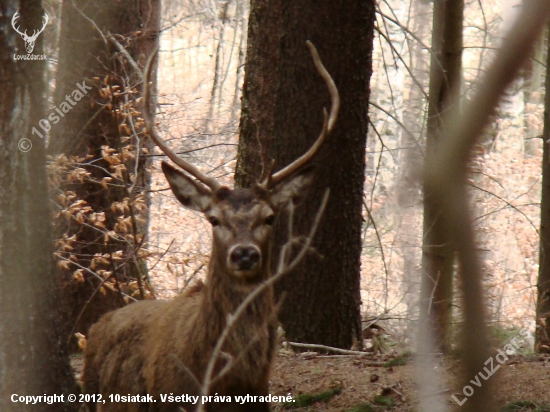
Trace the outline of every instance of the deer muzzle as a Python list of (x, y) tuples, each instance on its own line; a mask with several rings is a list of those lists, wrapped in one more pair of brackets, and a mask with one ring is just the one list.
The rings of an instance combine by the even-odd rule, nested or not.
[(257, 269), (261, 264), (261, 259), (262, 259), (260, 250), (256, 246), (252, 245), (236, 245), (230, 249), (228, 258), (229, 262), (229, 266), (233, 269), (237, 271), (251, 271)]

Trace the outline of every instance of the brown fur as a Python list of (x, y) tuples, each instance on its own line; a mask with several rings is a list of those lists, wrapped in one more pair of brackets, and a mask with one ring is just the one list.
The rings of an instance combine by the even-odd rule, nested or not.
[[(269, 276), (269, 241), (272, 228), (268, 218), (290, 199), (295, 199), (311, 181), (310, 173), (299, 174), (286, 183), (269, 192), (250, 189), (221, 189), (216, 193), (211, 193), (198, 186), (172, 167), (162, 166), (177, 198), (186, 206), (203, 212), (209, 219), (216, 218), (213, 230), (213, 248), (206, 283), (199, 283), (171, 301), (144, 301), (135, 303), (105, 315), (90, 331), (85, 356), (84, 383), (87, 394), (102, 394), (106, 404), (100, 404), (101, 410), (110, 412), (177, 411), (180, 405), (190, 412), (195, 410), (198, 405), (167, 403), (161, 403), (160, 394), (200, 395), (200, 386), (214, 347), (226, 324), (228, 314), (233, 313), (250, 292)], [(276, 334), (276, 319), (272, 288), (268, 288), (249, 305), (224, 344), (222, 351), (231, 356), (235, 363), (229, 372), (211, 386), (210, 394), (232, 396), (232, 403), (210, 403), (206, 411), (245, 412), (269, 412), (269, 403), (235, 403), (234, 395), (267, 396), (270, 367), (273, 358)], [(235, 245), (256, 245), (261, 256), (260, 263), (252, 269), (239, 272), (226, 257)], [(109, 394), (129, 395), (152, 395), (157, 402), (148, 404), (130, 403), (110, 403)], [(216, 365), (216, 371), (220, 370), (227, 361), (221, 356)], [(91, 411), (95, 412), (97, 404), (89, 404)]]
[[(149, 301), (139, 302), (108, 314), (91, 329), (85, 359), (84, 381), (87, 393), (100, 393), (108, 399), (109, 394), (151, 394), (158, 401), (146, 410), (141, 404), (129, 403), (106, 403), (103, 410), (112, 412), (135, 411), (165, 411), (176, 410), (176, 404), (160, 404), (160, 394), (183, 394), (200, 395), (200, 389), (183, 365), (201, 382), (211, 353), (224, 326), (227, 313), (233, 312), (247, 293), (235, 291), (228, 292), (222, 288), (197, 287), (171, 301)], [(231, 371), (212, 387), (211, 394), (228, 395), (267, 395), (269, 371), (274, 349), (275, 323), (266, 321), (273, 311), (271, 290), (258, 301), (253, 303), (224, 346), (223, 351), (236, 359), (242, 356)], [(267, 405), (212, 403), (207, 411), (269, 411)], [(197, 405), (182, 405), (189, 411), (193, 411)]]

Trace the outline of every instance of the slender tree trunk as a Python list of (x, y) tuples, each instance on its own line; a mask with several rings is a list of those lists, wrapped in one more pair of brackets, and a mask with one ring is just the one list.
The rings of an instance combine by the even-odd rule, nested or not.
[[(433, 322), (433, 330), (436, 346), (441, 350), (449, 349), (451, 335), (452, 315), (453, 283), (454, 253), (452, 244), (441, 227), (443, 223), (440, 217), (440, 211), (433, 208), (431, 202), (426, 201), (432, 194), (425, 191), (422, 270), (420, 316), (422, 320)], [(426, 149), (429, 155), (435, 151), (438, 144), (437, 139), (440, 130), (442, 113), (448, 109), (450, 92), (461, 85), (462, 55), (462, 32), (464, 0), (441, 0), (434, 2), (434, 10), (432, 40), (432, 52), (430, 72), (427, 142)]]
[[(423, 156), (420, 143), (424, 134), (425, 102), (425, 86), (427, 82), (428, 65), (425, 52), (421, 44), (414, 41), (411, 50), (411, 71), (414, 77), (410, 85), (410, 90), (403, 116), (403, 124), (400, 147), (405, 148), (400, 151), (399, 158), (399, 181), (397, 186), (398, 200), (398, 214), (400, 222), (400, 239), (398, 243), (403, 259), (403, 273), (404, 295), (407, 308), (407, 337), (413, 339), (417, 327), (412, 327), (412, 320), (418, 317), (419, 276), (417, 247), (419, 243), (418, 231), (415, 227), (415, 219), (419, 217), (420, 187), (418, 180), (418, 176)], [(419, 39), (428, 38), (431, 4), (423, 1), (415, 1), (413, 5), (413, 32)]]
[(548, 44), (548, 52), (546, 60), (545, 108), (544, 113), (544, 126), (542, 139), (543, 143), (542, 178), (541, 211), (540, 240), (539, 273), (537, 288), (538, 293), (536, 311), (536, 342), (535, 347), (538, 352), (543, 352), (550, 353), (550, 38)]
[[(329, 94), (324, 83), (316, 71), (305, 43), (308, 39), (316, 46), (327, 69), (334, 78), (342, 100), (338, 121), (334, 131), (316, 156), (318, 167), (316, 181), (303, 205), (296, 210), (294, 233), (307, 234), (326, 188), (330, 188), (330, 199), (314, 242), (318, 254), (309, 255), (297, 269), (283, 279), (276, 287), (278, 298), (283, 299), (279, 318), (290, 340), (348, 348), (360, 339), (360, 297), (359, 293), (363, 186), (365, 163), (365, 147), (368, 122), (367, 116), (374, 22), (374, 1), (350, 1), (345, 6), (329, 0), (299, 0), (291, 2), (270, 0), (251, 2), (245, 79), (236, 178), (237, 185), (248, 186), (260, 177), (262, 169), (267, 170), (270, 159), (275, 159), (275, 170), (280, 169), (305, 152), (317, 138), (322, 126), (322, 108), (330, 106)], [(286, 240), (286, 222), (281, 219), (275, 229), (275, 253)]]
[(536, 43), (533, 50), (532, 57), (529, 61), (525, 71), (524, 99), (525, 105), (524, 111), (525, 125), (525, 137), (524, 148), (525, 154), (532, 156), (536, 154), (536, 149), (540, 147), (540, 129), (537, 124), (533, 124), (533, 114), (537, 107), (541, 103), (543, 88), (543, 73), (546, 71), (542, 64), (548, 43), (549, 30), (547, 28)]
[[(12, 402), (12, 395), (64, 395), (64, 402), (49, 404), (44, 401), (32, 406), (32, 411), (77, 411), (77, 404), (68, 402), (67, 395), (76, 392), (76, 386), (65, 347), (58, 337), (60, 329), (58, 307), (59, 285), (53, 273), (52, 259), (53, 245), (50, 204), (47, 191), (45, 141), (32, 134), (32, 127), (39, 127), (39, 121), (45, 117), (45, 61), (15, 60), (13, 55), (27, 55), (21, 36), (14, 31), (10, 23), (15, 11), (20, 13), (19, 24), (22, 30), (32, 31), (42, 26), (44, 13), (41, 2), (36, 0), (9, 1), (0, 2), (0, 83), (2, 91), (0, 98), (0, 325), (0, 409), (4, 412), (27, 410), (21, 403)], [(37, 39), (32, 54), (43, 54), (43, 33)]]
[(238, 58), (236, 74), (235, 91), (233, 101), (231, 108), (231, 116), (230, 120), (233, 121), (236, 117), (240, 108), (240, 103), (243, 80), (244, 67), (246, 47), (248, 23), (248, 14), (243, 3), (239, 9), (240, 13), (236, 16), (240, 21), (241, 30), (240, 33), (240, 39), (238, 49)]
[(225, 34), (228, 17), (228, 8), (231, 1), (228, 1), (222, 6), (219, 24), (220, 25), (218, 37), (218, 43), (216, 48), (215, 59), (214, 78), (211, 93), (210, 106), (208, 114), (206, 119), (205, 128), (207, 132), (212, 132), (212, 124), (214, 117), (215, 110), (222, 97), (221, 82), (221, 78), (223, 70), (223, 50), (225, 39)]
[[(217, 116), (219, 119), (222, 115), (221, 111), (223, 102), (223, 94), (225, 83), (229, 75), (233, 59), (234, 53), (236, 48), (238, 48), (237, 41), (239, 30), (239, 25), (240, 17), (243, 13), (242, 9), (243, 5), (243, 0), (237, 0), (235, 6), (233, 19), (234, 25), (233, 38), (231, 42), (231, 46), (228, 57), (226, 63), (226, 67), (221, 81), (219, 86), (218, 97), (217, 112)], [(227, 11), (225, 18), (227, 23), (229, 23), (231, 19)]]

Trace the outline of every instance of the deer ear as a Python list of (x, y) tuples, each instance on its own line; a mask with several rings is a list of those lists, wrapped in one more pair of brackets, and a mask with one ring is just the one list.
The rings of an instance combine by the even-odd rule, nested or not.
[(161, 166), (173, 193), (183, 206), (196, 211), (203, 212), (206, 210), (210, 203), (212, 196), (212, 192), (200, 183), (198, 183), (181, 171), (175, 168), (166, 162), (162, 162)]
[(310, 166), (303, 168), (277, 184), (270, 192), (270, 198), (272, 205), (278, 209), (286, 204), (289, 200), (296, 204), (300, 203), (302, 199), (306, 196), (313, 180), (315, 170), (315, 166)]

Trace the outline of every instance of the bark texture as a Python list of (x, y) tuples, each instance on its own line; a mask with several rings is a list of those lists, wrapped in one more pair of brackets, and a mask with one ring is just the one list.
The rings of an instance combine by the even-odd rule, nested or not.
[[(266, 172), (271, 159), (275, 159), (275, 171), (281, 169), (306, 151), (319, 135), (323, 121), (322, 109), (331, 107), (327, 88), (317, 72), (305, 43), (308, 39), (316, 46), (324, 64), (334, 79), (341, 95), (341, 108), (336, 128), (314, 159), (317, 164), (317, 177), (308, 197), (296, 211), (294, 233), (307, 234), (325, 190), (330, 189), (330, 199), (314, 243), (318, 254), (310, 254), (294, 272), (286, 276), (276, 288), (277, 298), (283, 299), (279, 317), (289, 340), (349, 348), (356, 340), (360, 341), (360, 271), (362, 208), (366, 140), (368, 121), (367, 117), (374, 22), (374, 1), (349, 1), (344, 4), (331, 1), (298, 0), (294, 1), (269, 0), (251, 2), (245, 79), (242, 102), (241, 130), (237, 162), (236, 185), (248, 186)], [(275, 257), (287, 238), (285, 218), (277, 223), (274, 247)]]
[(536, 322), (537, 326), (536, 335), (536, 351), (541, 352), (550, 353), (550, 146), (550, 40), (548, 44), (549, 51), (546, 62), (546, 86), (543, 137), (542, 135), (543, 147), (542, 176), (541, 211), (540, 240), (539, 273), (537, 287), (538, 293), (536, 311)]
[[(0, 84), (2, 92), (0, 96), (0, 410), (8, 412), (24, 410), (24, 406), (11, 400), (11, 394), (29, 395), (50, 394), (65, 395), (76, 392), (76, 385), (69, 364), (68, 358), (59, 339), (58, 286), (52, 270), (52, 232), (46, 176), (45, 142), (30, 133), (44, 115), (45, 95), (45, 60), (15, 60), (14, 55), (27, 55), (21, 36), (14, 31), (11, 25), (12, 16), (19, 10), (21, 29), (29, 32), (42, 26), (44, 13), (41, 1), (31, 0), (0, 2)], [(42, 402), (32, 406), (32, 411), (77, 411), (77, 404), (68, 402), (49, 404)], [(37, 38), (33, 54), (43, 54), (43, 34)]]

